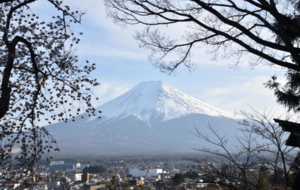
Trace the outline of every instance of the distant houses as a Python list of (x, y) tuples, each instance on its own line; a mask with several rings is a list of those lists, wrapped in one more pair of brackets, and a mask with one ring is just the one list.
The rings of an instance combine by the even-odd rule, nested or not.
[[(83, 190), (95, 190), (122, 189), (159, 190), (163, 189), (170, 190), (176, 189), (203, 190), (214, 188), (222, 188), (218, 184), (236, 185), (240, 182), (225, 178), (219, 179), (212, 179), (203, 173), (198, 173), (194, 163), (186, 161), (177, 161), (165, 163), (153, 161), (145, 163), (143, 162), (134, 162), (130, 163), (122, 162), (108, 162), (100, 164), (92, 164), (88, 166), (81, 164), (66, 164), (61, 161), (56, 161), (47, 166), (39, 167), (25, 175), (19, 180), (7, 181), (4, 183), (0, 178), (0, 190), (18, 189), (29, 190), (58, 190), (62, 189)], [(174, 179), (177, 174), (184, 178), (179, 181)], [(87, 172), (89, 167), (92, 172), (91, 173)], [(261, 165), (257, 165), (254, 169), (259, 167)], [(76, 166), (71, 169), (70, 166)]]
[(160, 176), (163, 172), (163, 170), (161, 169), (150, 169), (146, 171), (145, 171), (138, 169), (134, 168), (129, 170), (129, 174), (133, 177), (142, 177), (146, 178), (144, 177)]
[(73, 170), (74, 168), (74, 166), (72, 165), (64, 164), (64, 161), (51, 161), (49, 168), (49, 171), (62, 170)]

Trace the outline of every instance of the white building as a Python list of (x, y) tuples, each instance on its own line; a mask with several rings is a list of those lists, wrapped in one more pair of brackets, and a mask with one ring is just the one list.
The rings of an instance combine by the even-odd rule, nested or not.
[(161, 169), (150, 169), (147, 171), (145, 171), (134, 168), (135, 169), (130, 169), (129, 172), (130, 175), (131, 173), (132, 177), (144, 177), (159, 176), (162, 172), (163, 174), (163, 170)]
[(77, 174), (69, 175), (70, 180), (74, 182), (77, 181), (81, 181), (82, 175), (82, 173), (75, 173)]
[(82, 173), (77, 173), (79, 174), (75, 174), (75, 181), (81, 181), (82, 177)]
[(147, 177), (154, 176), (159, 176), (162, 172), (163, 174), (163, 170), (161, 169), (149, 169)]
[(147, 175), (147, 171), (143, 171), (135, 168), (134, 169), (130, 169), (129, 172), (129, 174), (133, 175), (131, 176), (134, 177), (142, 177)]
[(175, 169), (175, 168), (170, 171), (172, 172), (170, 173), (177, 174), (181, 171), (179, 169)]
[(79, 163), (75, 163), (77, 164), (73, 164), (73, 167), (76, 169), (81, 168), (81, 164)]
[(41, 172), (40, 174), (39, 172), (40, 177), (47, 177), (48, 175), (49, 174), (45, 172)]
[(8, 184), (2, 185), (0, 187), (0, 190), (5, 190), (16, 189), (22, 184), (16, 183), (12, 183)]
[(48, 189), (47, 185), (42, 184), (40, 185), (35, 185), (33, 188), (33, 190), (48, 190)]
[(51, 161), (50, 164), (50, 166), (57, 165), (64, 165), (64, 161)]

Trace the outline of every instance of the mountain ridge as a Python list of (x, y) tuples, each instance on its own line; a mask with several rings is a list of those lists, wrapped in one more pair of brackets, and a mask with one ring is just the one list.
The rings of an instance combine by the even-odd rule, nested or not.
[(97, 115), (89, 118), (80, 119), (84, 114), (76, 117), (74, 122), (60, 122), (46, 127), (49, 131), (56, 139), (61, 150), (66, 152), (75, 151), (79, 151), (94, 154), (95, 151), (101, 154), (108, 154), (138, 152), (184, 152), (188, 151), (193, 152), (193, 148), (201, 146), (210, 146), (192, 133), (196, 133), (195, 127), (200, 131), (209, 135), (213, 135), (208, 129), (208, 124), (214, 127), (222, 134), (227, 134), (230, 139), (235, 138), (235, 133), (232, 132), (239, 126), (232, 115), (222, 111), (198, 100), (161, 81), (151, 81), (142, 83), (120, 96), (96, 108), (102, 112), (100, 120)]
[[(232, 114), (227, 113), (205, 103), (195, 98), (194, 98), (162, 81), (150, 81), (148, 82), (144, 82), (139, 84), (127, 92), (116, 98), (98, 107), (97, 110), (101, 110), (104, 118), (102, 121), (107, 119), (120, 118), (118, 119), (124, 118), (130, 115), (133, 115), (144, 121), (150, 122), (149, 121), (151, 117), (163, 117), (164, 121), (172, 119), (186, 115), (192, 113), (205, 114), (213, 116), (222, 116), (226, 117), (233, 118)], [(87, 120), (90, 121), (95, 118), (92, 117)]]

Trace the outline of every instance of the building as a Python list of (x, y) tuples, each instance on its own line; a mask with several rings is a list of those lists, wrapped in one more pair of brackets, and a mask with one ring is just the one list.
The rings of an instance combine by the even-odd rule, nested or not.
[(43, 184), (39, 184), (35, 185), (32, 189), (33, 190), (48, 190), (48, 189), (47, 185)]
[(50, 164), (50, 166), (57, 165), (64, 165), (64, 161), (51, 161)]
[(60, 170), (72, 170), (74, 169), (73, 165), (70, 165), (64, 164), (64, 161), (51, 161), (50, 164), (49, 171)]
[(1, 182), (0, 185), (0, 190), (16, 189), (18, 189), (18, 188), (21, 184), (20, 183), (11, 181), (12, 182), (7, 182), (2, 184)]
[(106, 184), (96, 183), (86, 183), (84, 184), (82, 189), (85, 190), (93, 190), (106, 189)]
[(157, 176), (161, 175), (163, 172), (163, 170), (161, 169), (149, 169), (148, 173), (146, 177)]
[(147, 171), (145, 171), (134, 168), (135, 169), (131, 169), (130, 168), (129, 173), (132, 177), (145, 177), (147, 175)]
[(162, 174), (163, 172), (163, 170), (161, 169), (150, 169), (147, 171), (145, 171), (134, 168), (135, 169), (130, 169), (129, 172), (130, 175), (132, 175), (132, 177), (145, 177), (158, 176)]
[(286, 139), (286, 144), (287, 146), (300, 147), (300, 124), (298, 123), (290, 122), (282, 120), (276, 119), (273, 120), (280, 125), (284, 131), (290, 132), (291, 133), (287, 140)]
[(87, 172), (83, 174), (82, 173), (81, 181), (84, 182), (88, 183), (89, 181), (89, 173)]
[(49, 190), (50, 189), (54, 189), (58, 188), (61, 184), (60, 181), (54, 181), (52, 182), (47, 182), (46, 184)]
[(64, 176), (63, 176), (61, 177), (60, 178), (60, 182), (65, 183), (71, 182), (70, 181), (70, 179), (68, 177)]
[(73, 164), (73, 167), (76, 169), (81, 168), (81, 164), (79, 163), (75, 163), (77, 164)]
[(196, 183), (196, 187), (199, 188), (205, 188), (207, 185), (212, 184), (217, 184), (217, 182), (221, 181), (219, 179), (213, 180), (215, 179), (199, 179)]
[(49, 170), (49, 171), (62, 170), (73, 170), (73, 165), (67, 165), (63, 164), (65, 165), (50, 165)]
[(81, 181), (82, 179), (82, 175), (84, 174), (80, 173), (74, 173), (76, 174), (69, 175), (70, 180), (74, 182), (77, 181)]

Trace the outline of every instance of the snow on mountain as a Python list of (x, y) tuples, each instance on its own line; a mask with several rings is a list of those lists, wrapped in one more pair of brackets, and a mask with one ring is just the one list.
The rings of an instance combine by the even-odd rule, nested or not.
[(233, 115), (220, 110), (202, 102), (161, 81), (154, 82), (145, 82), (141, 83), (129, 91), (97, 108), (102, 111), (100, 120), (99, 115), (81, 119), (82, 115), (77, 116), (74, 122), (59, 122), (46, 127), (56, 139), (62, 152), (67, 152), (71, 154), (79, 153), (93, 154), (97, 153), (105, 154), (122, 153), (126, 154), (146, 152), (147, 153), (156, 152), (168, 153), (189, 152), (194, 152), (193, 147), (211, 147), (209, 143), (202, 141), (195, 134), (197, 130), (209, 136), (214, 137), (214, 136), (207, 126), (211, 126), (218, 131), (221, 135), (225, 135), (236, 143), (236, 136), (240, 133), (236, 129), (240, 127), (233, 116)]
[[(193, 113), (200, 114), (204, 114), (212, 116), (225, 117), (233, 118), (233, 115), (220, 110), (202, 102), (197, 99), (190, 96), (164, 82), (160, 81), (151, 81), (149, 82), (144, 82), (139, 84), (132, 89), (120, 96), (97, 108), (102, 111), (102, 121), (110, 119), (121, 119), (130, 116), (134, 116), (144, 121), (148, 122), (152, 119), (160, 117), (164, 121), (166, 121)], [(96, 118), (90, 118), (89, 121), (90, 121)]]

